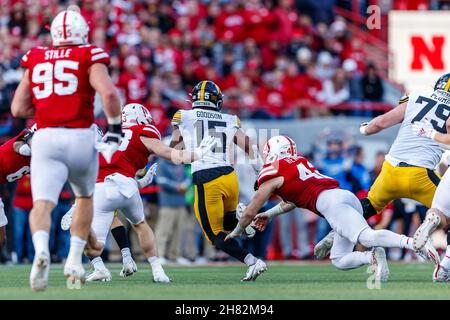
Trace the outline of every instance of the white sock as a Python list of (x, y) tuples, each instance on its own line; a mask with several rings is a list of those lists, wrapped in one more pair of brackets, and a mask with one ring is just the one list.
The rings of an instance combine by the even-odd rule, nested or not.
[(46, 231), (42, 230), (38, 230), (33, 234), (32, 239), (35, 251), (37, 253), (45, 252), (45, 253), (49, 254), (49, 233)]
[(446, 250), (445, 255), (440, 264), (441, 266), (442, 267), (447, 270), (450, 270), (450, 245), (448, 245)]
[(152, 271), (156, 271), (162, 269), (162, 266), (159, 257), (155, 256), (151, 256), (153, 257), (150, 257), (146, 260), (150, 263), (152, 270)]
[(95, 257), (95, 258), (91, 260), (91, 264), (93, 265), (94, 269), (99, 271), (106, 270), (106, 266), (105, 266), (103, 261), (101, 257)]
[(125, 264), (130, 261), (131, 258), (132, 260), (130, 249), (128, 248), (123, 248), (121, 251), (123, 264)]
[(84, 249), (86, 245), (86, 241), (81, 239), (77, 236), (71, 236), (70, 244), (70, 248), (66, 264), (76, 264), (74, 265), (83, 263), (82, 262), (82, 257)]
[(409, 237), (403, 235), (401, 239), (400, 240), (400, 248), (404, 248), (412, 250), (414, 250), (413, 243), (413, 239)]
[(386, 248), (395, 248), (400, 246), (403, 235), (400, 235), (388, 230), (381, 229), (379, 230), (374, 230), (370, 228), (366, 228), (361, 232), (359, 237), (358, 242), (367, 248), (377, 247), (378, 246)]
[(336, 268), (344, 270), (353, 269), (359, 267), (363, 265), (370, 264), (372, 260), (372, 252), (370, 251), (361, 252), (355, 251), (356, 252), (351, 252), (339, 258), (332, 259), (332, 263)]
[(250, 266), (255, 264), (257, 260), (256, 256), (255, 258), (250, 252), (244, 259), (244, 263), (248, 266)]

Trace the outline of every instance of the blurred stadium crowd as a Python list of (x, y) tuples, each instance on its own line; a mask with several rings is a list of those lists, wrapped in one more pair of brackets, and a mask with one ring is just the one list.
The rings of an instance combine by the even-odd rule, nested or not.
[[(393, 106), (393, 102), (386, 99), (386, 87), (390, 85), (376, 64), (368, 60), (362, 38), (352, 36), (347, 20), (335, 14), (335, 6), (348, 9), (352, 1), (322, 0), (180, 0), (176, 1), (150, 0), (83, 0), (77, 2), (90, 25), (90, 41), (111, 54), (110, 72), (125, 102), (140, 102), (149, 109), (160, 132), (170, 134), (170, 119), (178, 108), (189, 108), (189, 91), (199, 81), (207, 78), (217, 83), (225, 94), (224, 109), (245, 119), (271, 119), (278, 120), (343, 114), (349, 116), (372, 116)], [(180, 263), (210, 259), (223, 259), (204, 243), (192, 212), (193, 193), (187, 168), (162, 162), (158, 170), (157, 183), (143, 190), (148, 218), (155, 228), (162, 256)], [(35, 45), (50, 45), (48, 26), (52, 18), (70, 2), (54, 0), (0, 0), (0, 142), (4, 142), (26, 125), (25, 121), (12, 118), (9, 112), (12, 95), (23, 73), (18, 64), (22, 55)], [(284, 216), (272, 222), (272, 227), (253, 239), (245, 240), (257, 255), (271, 259), (286, 258), (311, 258), (312, 245), (329, 231), (327, 224), (311, 214), (298, 212)], [(375, 168), (365, 168), (363, 164), (364, 151), (361, 147), (347, 146), (346, 141), (330, 139), (325, 153), (310, 155), (324, 173), (338, 179), (343, 187), (359, 194), (365, 193), (381, 167), (383, 152), (377, 155)], [(9, 243), (1, 261), (11, 260), (18, 263), (32, 260), (33, 250), (27, 220), (32, 203), (28, 176), (13, 185), (1, 186), (1, 195), (4, 200), (10, 220), (8, 231)], [(61, 201), (54, 213), (51, 242), (54, 260), (64, 259), (68, 249), (68, 234), (59, 228), (59, 221), (70, 206), (72, 198), (69, 189), (61, 194)], [(400, 201), (382, 218), (371, 222), (375, 224), (389, 224), (398, 219), (397, 227), (404, 228), (417, 224), (413, 212), (423, 213), (421, 208)], [(384, 7), (412, 9), (445, 7), (445, 1), (392, 1), (381, 1)], [(348, 102), (382, 103), (382, 109), (366, 110), (345, 106)], [(241, 189), (242, 197), (251, 196), (252, 191)], [(366, 8), (371, 1), (359, 1), (360, 8)]]

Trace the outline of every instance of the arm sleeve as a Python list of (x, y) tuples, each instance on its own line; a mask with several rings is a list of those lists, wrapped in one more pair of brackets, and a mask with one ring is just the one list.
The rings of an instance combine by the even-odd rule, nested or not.
[(140, 135), (141, 136), (161, 140), (161, 135), (159, 131), (155, 126), (151, 125), (145, 125), (142, 129)]
[(92, 46), (88, 48), (89, 52), (89, 56), (88, 61), (89, 61), (89, 65), (92, 65), (96, 63), (102, 63), (108, 66), (110, 63), (110, 57), (108, 53), (107, 53), (101, 48), (94, 46)]
[(257, 183), (258, 181), (258, 187), (266, 181), (279, 176), (279, 171), (276, 167), (271, 164), (264, 167), (263, 168), (259, 173)]
[(31, 50), (30, 50), (24, 55), (23, 56), (20, 62), (21, 67), (26, 68), (28, 69), (30, 64), (30, 56)]

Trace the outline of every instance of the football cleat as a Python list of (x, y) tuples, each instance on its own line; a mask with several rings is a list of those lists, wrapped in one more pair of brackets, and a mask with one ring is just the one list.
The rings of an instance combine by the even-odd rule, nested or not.
[(421, 256), (422, 258), (431, 262), (435, 264), (435, 265), (439, 265), (440, 261), (440, 259), (439, 255), (437, 251), (434, 247), (430, 238), (428, 238), (428, 240), (421, 250), (417, 251), (417, 254)]
[(321, 260), (328, 256), (330, 253), (331, 249), (333, 245), (334, 237), (334, 230), (332, 230), (320, 241), (315, 245), (314, 250), (314, 255), (317, 259)]
[(377, 277), (375, 279), (382, 282), (387, 282), (389, 277), (389, 269), (386, 257), (385, 251), (383, 248), (379, 247), (375, 247), (372, 251), (372, 261), (371, 263), (374, 268), (375, 277)]
[(86, 282), (92, 282), (97, 281), (104, 282), (108, 282), (112, 280), (112, 276), (109, 270), (107, 269), (103, 269), (105, 270), (95, 270), (89, 274), (88, 274), (86, 278)]
[(416, 231), (413, 238), (413, 245), (415, 250), (418, 251), (422, 249), (426, 244), (431, 235), (439, 225), (441, 221), (441, 219), (437, 213), (432, 211), (428, 213), (420, 227)]
[(70, 265), (66, 264), (64, 267), (64, 275), (67, 279), (67, 288), (70, 289), (79, 289), (81, 285), (85, 283), (86, 279), (85, 278), (85, 271), (82, 264), (78, 264)]
[(152, 271), (153, 277), (153, 282), (158, 283), (169, 283), (173, 281), (167, 276), (162, 268), (158, 268), (157, 270)]
[(120, 276), (124, 278), (132, 275), (137, 272), (137, 266), (134, 260), (132, 259), (131, 259), (128, 261), (123, 263), (123, 267), (119, 274)]
[(267, 271), (267, 267), (263, 260), (257, 259), (256, 263), (248, 267), (248, 269), (245, 277), (241, 279), (242, 282), (253, 281), (255, 281), (259, 275), (260, 275), (266, 271)]
[(433, 282), (450, 282), (450, 271), (446, 269), (439, 264), (438, 264), (434, 270), (432, 278)]
[(71, 226), (72, 223), (73, 213), (75, 206), (74, 204), (69, 211), (65, 214), (64, 215), (61, 220), (61, 229), (65, 231), (69, 230)]
[(30, 274), (30, 287), (35, 291), (42, 291), (46, 289), (48, 284), (48, 275), (49, 271), (50, 259), (49, 254), (45, 252), (42, 252), (35, 255), (32, 267)]

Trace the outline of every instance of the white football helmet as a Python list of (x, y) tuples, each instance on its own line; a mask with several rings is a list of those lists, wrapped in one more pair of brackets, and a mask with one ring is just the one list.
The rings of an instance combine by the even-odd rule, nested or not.
[(147, 108), (140, 104), (136, 103), (131, 103), (124, 106), (122, 110), (122, 120), (123, 124), (129, 126), (143, 124), (150, 124), (153, 122), (153, 118)]
[(89, 27), (87, 23), (83, 17), (79, 12), (72, 10), (65, 10), (58, 13), (56, 17), (52, 20), (50, 31), (52, 39), (53, 46), (76, 45), (88, 44), (88, 37)]
[(264, 147), (263, 152), (263, 158), (264, 164), (269, 164), (287, 157), (293, 157), (297, 156), (297, 150), (295, 142), (290, 138), (286, 136), (274, 136), (267, 141)]

